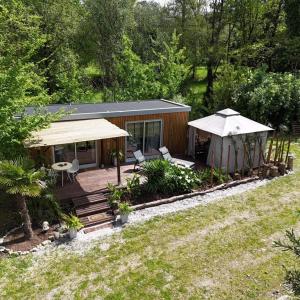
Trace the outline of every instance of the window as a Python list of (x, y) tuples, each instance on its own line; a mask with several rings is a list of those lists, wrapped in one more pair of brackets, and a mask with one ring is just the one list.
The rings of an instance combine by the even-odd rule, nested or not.
[(96, 166), (97, 162), (97, 152), (96, 141), (84, 141), (86, 142), (71, 143), (73, 144), (55, 145), (54, 148), (54, 161), (57, 162), (72, 162), (76, 157), (79, 161), (79, 163), (81, 167), (92, 167)]
[(159, 155), (159, 149), (161, 145), (162, 135), (162, 120), (148, 120), (150, 121), (128, 122), (126, 128), (126, 129), (129, 134), (128, 138), (127, 136), (126, 158), (129, 159), (133, 158), (133, 152), (138, 151), (136, 150), (141, 150), (145, 156), (154, 156)]

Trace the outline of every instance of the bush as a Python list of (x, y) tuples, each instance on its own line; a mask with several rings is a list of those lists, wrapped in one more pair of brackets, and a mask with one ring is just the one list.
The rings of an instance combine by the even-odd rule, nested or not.
[(44, 192), (40, 197), (36, 199), (37, 198), (27, 200), (27, 203), (32, 223), (36, 226), (41, 226), (41, 225), (43, 221), (47, 221), (51, 224), (53, 224), (57, 223), (62, 212), (61, 208), (55, 199), (52, 193), (48, 192)]
[(131, 213), (133, 210), (130, 206), (128, 202), (121, 202), (119, 205), (119, 210), (120, 214), (125, 215)]
[(150, 193), (176, 194), (189, 192), (195, 187), (200, 185), (201, 181), (198, 174), (192, 170), (187, 168), (183, 168), (172, 164), (167, 161), (161, 160), (154, 160), (152, 161), (146, 162), (143, 168), (144, 170), (144, 174), (147, 179), (145, 186), (146, 191)]
[(62, 214), (62, 218), (66, 224), (67, 228), (70, 229), (74, 229), (79, 230), (85, 226), (80, 222), (80, 221), (78, 217), (72, 214), (68, 215), (64, 214)]
[(135, 175), (131, 178), (127, 178), (127, 183), (126, 190), (128, 195), (130, 199), (135, 199), (140, 196), (141, 192), (140, 178), (137, 174), (133, 174)]
[[(213, 169), (213, 183), (220, 184), (226, 182), (226, 175), (218, 169)], [(211, 169), (209, 168), (207, 168), (205, 169), (199, 173), (199, 175), (201, 179), (202, 184), (207, 184), (211, 182)]]
[(108, 202), (111, 208), (116, 209), (118, 206), (121, 200), (124, 195), (124, 191), (123, 190), (118, 188), (114, 185), (110, 183), (109, 183), (107, 187), (110, 192), (109, 196), (108, 197)]

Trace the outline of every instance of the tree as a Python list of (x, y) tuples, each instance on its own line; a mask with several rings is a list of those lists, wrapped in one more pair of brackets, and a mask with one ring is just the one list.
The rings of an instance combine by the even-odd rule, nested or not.
[(20, 214), (24, 223), (24, 232), (26, 238), (31, 239), (33, 236), (31, 221), (26, 202), (27, 198), (38, 197), (42, 192), (43, 188), (39, 181), (43, 176), (43, 172), (35, 170), (33, 162), (27, 159), (21, 158), (16, 160), (10, 161), (6, 160), (4, 161), (0, 161), (0, 187), (4, 189), (6, 193), (15, 196)]
[(82, 56), (85, 56), (88, 62), (95, 62), (101, 69), (105, 76), (104, 80), (106, 81), (108, 86), (116, 82), (116, 66), (115, 57), (119, 55), (122, 51), (123, 46), (122, 41), (124, 35), (133, 25), (133, 7), (136, 0), (112, 0), (108, 1), (104, 0), (100, 0), (96, 1), (92, 0), (87, 0), (83, 2), (86, 13), (81, 26), (82, 30), (80, 37), (82, 41), (81, 45), (82, 51)]
[[(284, 242), (280, 240), (274, 242), (274, 246), (280, 248), (284, 251), (288, 251), (292, 253), (298, 258), (300, 257), (300, 238), (296, 236), (293, 230), (287, 230), (285, 235), (288, 240), (288, 242)], [(298, 296), (300, 295), (300, 270), (298, 269), (294, 269), (292, 270), (286, 270), (285, 280), (291, 287), (295, 295)]]
[(170, 44), (164, 43), (164, 49), (162, 53), (157, 53), (158, 60), (157, 67), (159, 71), (158, 80), (161, 84), (161, 96), (170, 99), (180, 93), (180, 89), (183, 83), (186, 79), (188, 75), (190, 67), (186, 65), (185, 48), (180, 48), (179, 44), (179, 40), (180, 36), (176, 34), (175, 30), (172, 35), (172, 39)]
[[(0, 31), (2, 34), (0, 36), (0, 154), (5, 158), (10, 159), (18, 156), (26, 152), (23, 144), (26, 139), (30, 138), (33, 131), (46, 127), (51, 121), (56, 119), (59, 115), (51, 116), (42, 112), (42, 106), (50, 101), (47, 91), (44, 88), (45, 78), (39, 75), (37, 66), (32, 62), (32, 58), (40, 48), (44, 42), (44, 37), (40, 30), (40, 21), (39, 17), (33, 14), (31, 10), (24, 6), (21, 1), (16, 0), (12, 1), (8, 1), (0, 5)], [(38, 107), (31, 116), (26, 114), (26, 107), (36, 105)]]
[(290, 36), (293, 37), (299, 37), (300, 35), (300, 2), (297, 0), (284, 0), (284, 8), (286, 15), (286, 20), (287, 30)]

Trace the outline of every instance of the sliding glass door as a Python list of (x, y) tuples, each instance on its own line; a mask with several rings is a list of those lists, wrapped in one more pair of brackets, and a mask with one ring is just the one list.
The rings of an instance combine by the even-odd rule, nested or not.
[(97, 152), (96, 141), (85, 141), (87, 142), (71, 143), (73, 144), (55, 145), (54, 148), (54, 162), (72, 162), (73, 159), (76, 158), (79, 160), (80, 167), (83, 168), (93, 167), (97, 166)]
[(126, 125), (126, 129), (129, 134), (126, 141), (126, 159), (130, 160), (134, 158), (133, 153), (140, 149), (145, 156), (154, 157), (160, 154), (158, 150), (161, 146), (162, 140), (162, 120), (146, 120), (148, 121), (128, 122)]

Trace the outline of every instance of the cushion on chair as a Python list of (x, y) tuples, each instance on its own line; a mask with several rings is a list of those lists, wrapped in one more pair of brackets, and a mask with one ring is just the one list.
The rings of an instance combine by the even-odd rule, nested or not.
[(146, 160), (144, 156), (140, 150), (136, 150), (138, 151), (133, 152), (133, 154), (135, 158), (139, 164), (144, 162)]

